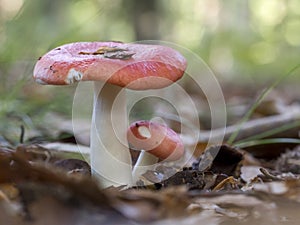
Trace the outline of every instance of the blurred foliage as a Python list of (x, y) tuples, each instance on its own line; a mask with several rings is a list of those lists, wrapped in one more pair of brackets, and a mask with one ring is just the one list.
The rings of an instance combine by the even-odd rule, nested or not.
[[(240, 82), (246, 82), (252, 85), (270, 80), (275, 76), (280, 76), (300, 62), (300, 0), (252, 0), (246, 1), (232, 0), (228, 1), (214, 0), (191, 0), (187, 1), (173, 0), (56, 0), (0, 0), (0, 118), (4, 118), (12, 112), (27, 115), (31, 118), (51, 110), (70, 115), (71, 111), (74, 86), (68, 87), (59, 87), (41, 86), (33, 83), (32, 77), (32, 69), (37, 58), (52, 48), (65, 43), (79, 41), (87, 41), (116, 40), (126, 42), (148, 39), (156, 39), (173, 42), (190, 49), (200, 56), (212, 69), (220, 80)], [(299, 82), (299, 70), (291, 80)]]

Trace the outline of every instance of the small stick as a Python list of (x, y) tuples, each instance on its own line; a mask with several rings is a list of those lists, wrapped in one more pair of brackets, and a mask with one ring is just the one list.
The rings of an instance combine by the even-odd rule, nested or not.
[[(265, 132), (268, 132), (268, 137), (296, 137), (299, 135), (300, 125), (300, 109), (296, 110), (293, 110), (287, 113), (282, 114), (249, 121), (243, 124), (238, 135), (235, 140), (235, 142), (242, 141), (251, 138), (251, 139)], [(235, 125), (228, 126), (225, 130), (225, 134), (223, 128), (211, 130), (212, 131), (202, 131), (200, 134), (200, 138), (199, 143), (207, 143), (210, 138), (212, 142), (215, 140), (220, 140), (222, 136), (224, 136), (223, 140), (226, 142), (233, 133), (238, 129), (240, 125), (239, 124)], [(283, 129), (280, 128), (283, 127)]]
[(20, 126), (20, 128), (21, 130), (19, 142), (21, 143), (19, 144), (23, 144), (24, 142), (25, 128), (23, 124)]

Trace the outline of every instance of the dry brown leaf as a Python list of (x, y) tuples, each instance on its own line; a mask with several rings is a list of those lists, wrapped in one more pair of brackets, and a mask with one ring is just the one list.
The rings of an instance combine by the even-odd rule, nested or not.
[(239, 177), (240, 173), (240, 167), (242, 163), (243, 158), (243, 154), (237, 149), (227, 145), (215, 145), (217, 146), (212, 146), (205, 150), (204, 154), (198, 159), (198, 161), (193, 164), (193, 169), (201, 171), (209, 171), (218, 174), (225, 174), (229, 176)]
[[(140, 190), (136, 190), (132, 189), (118, 193), (115, 199), (114, 207), (115, 207), (121, 212), (129, 218), (141, 222), (147, 222), (160, 219), (171, 218), (175, 217), (178, 218), (183, 216), (187, 214), (186, 210), (189, 204), (189, 199), (186, 187), (182, 187), (178, 186), (165, 189), (161, 191)], [(144, 211), (145, 209), (150, 211)]]
[[(19, 191), (15, 186), (14, 184), (10, 183), (4, 183), (0, 184), (0, 193), (2, 193), (2, 195), (6, 198), (10, 200), (12, 200), (16, 199), (19, 195)], [(1, 200), (1, 196), (0, 198)]]
[(260, 170), (261, 167), (259, 166), (242, 166), (241, 169), (241, 178), (247, 183), (249, 183), (255, 178), (259, 175), (263, 175), (262, 174)]

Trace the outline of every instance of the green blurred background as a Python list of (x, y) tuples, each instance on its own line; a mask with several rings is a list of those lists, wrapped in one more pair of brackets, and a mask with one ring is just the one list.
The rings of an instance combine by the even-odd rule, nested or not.
[[(0, 0), (0, 133), (8, 132), (11, 120), (36, 126), (46, 112), (55, 111), (63, 114), (70, 119), (72, 104), (72, 100), (75, 86), (61, 87), (42, 86), (35, 84), (32, 78), (32, 71), (37, 58), (56, 46), (69, 42), (82, 41), (100, 41), (111, 40), (129, 42), (140, 40), (160, 40), (172, 42), (187, 48), (199, 55), (211, 68), (221, 83), (232, 83), (254, 88), (258, 85), (270, 82), (276, 77), (281, 76), (300, 62), (300, 0), (253, 0), (249, 1), (233, 0), (224, 1), (220, 0), (74, 0)], [(297, 89), (300, 79), (299, 70), (296, 75), (290, 77), (285, 81), (293, 84)]]

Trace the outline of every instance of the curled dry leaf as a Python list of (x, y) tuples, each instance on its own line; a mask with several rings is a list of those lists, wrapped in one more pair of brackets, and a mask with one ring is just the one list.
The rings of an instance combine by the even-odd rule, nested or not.
[(207, 149), (206, 150), (202, 156), (193, 164), (193, 169), (201, 171), (208, 171), (219, 174), (225, 174), (229, 176), (239, 177), (240, 173), (240, 168), (243, 158), (243, 154), (237, 149), (227, 145), (222, 145), (220, 146), (212, 146)]
[(238, 189), (239, 183), (240, 185), (239, 181), (232, 176), (228, 177), (224, 179), (216, 185), (213, 189), (213, 191), (227, 190)]

